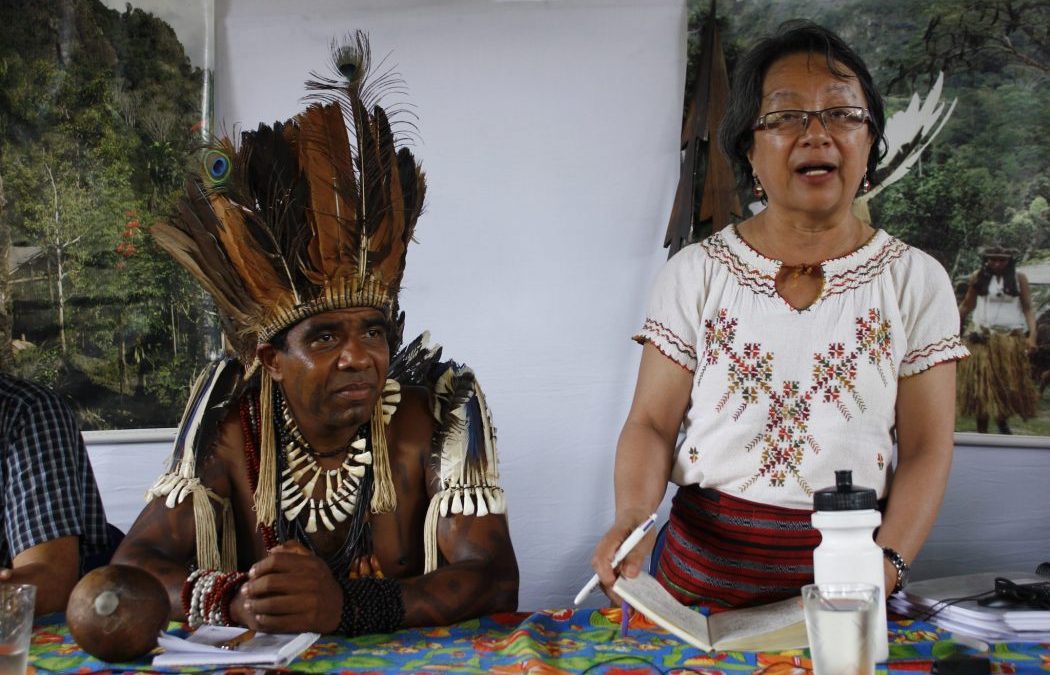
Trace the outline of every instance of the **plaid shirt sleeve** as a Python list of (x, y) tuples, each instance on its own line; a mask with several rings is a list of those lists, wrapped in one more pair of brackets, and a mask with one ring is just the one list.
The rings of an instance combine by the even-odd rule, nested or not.
[(74, 414), (53, 392), (31, 383), (0, 377), (0, 428), (4, 432), (0, 444), (0, 512), (3, 527), (0, 539), (0, 566), (9, 566), (16, 555), (33, 546), (64, 536), (75, 535), (80, 538), (81, 563), (85, 556), (104, 548), (107, 542), (105, 515), (85, 446)]

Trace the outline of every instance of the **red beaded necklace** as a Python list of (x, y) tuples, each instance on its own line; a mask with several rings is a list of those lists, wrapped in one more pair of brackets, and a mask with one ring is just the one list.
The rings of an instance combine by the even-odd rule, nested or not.
[[(255, 444), (255, 434), (252, 421), (257, 416), (254, 409), (255, 405), (254, 397), (246, 396), (241, 400), (239, 411), (242, 433), (244, 440), (244, 452), (247, 464), (249, 484), (253, 492), (257, 489), (260, 459)], [(274, 548), (278, 542), (273, 526), (260, 523), (258, 524), (267, 550)]]

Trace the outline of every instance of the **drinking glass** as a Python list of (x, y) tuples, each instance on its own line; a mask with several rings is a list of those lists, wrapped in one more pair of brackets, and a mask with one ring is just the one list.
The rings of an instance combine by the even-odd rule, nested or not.
[(28, 584), (0, 583), (0, 675), (24, 675), (27, 667), (29, 647), (33, 621), (36, 587)]
[(878, 587), (872, 584), (851, 583), (815, 584), (804, 586), (802, 592), (806, 626), (814, 675), (871, 675), (875, 670), (874, 624), (877, 619), (877, 603), (881, 601)]

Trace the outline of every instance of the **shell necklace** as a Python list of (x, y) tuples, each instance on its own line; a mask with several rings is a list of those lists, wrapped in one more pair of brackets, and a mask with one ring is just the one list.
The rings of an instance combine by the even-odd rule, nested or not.
[[(284, 447), (285, 461), (281, 477), (281, 503), (284, 516), (288, 521), (294, 521), (306, 508), (308, 516), (304, 530), (309, 534), (317, 531), (319, 521), (327, 531), (332, 531), (355, 512), (362, 481), (366, 475), (367, 467), (372, 464), (372, 455), (368, 448), (368, 424), (362, 424), (358, 435), (346, 449), (346, 458), (340, 466), (334, 469), (325, 469), (317, 463), (316, 458), (332, 455), (315, 452), (302, 436), (282, 396), (281, 403), (284, 436), (287, 441)], [(323, 477), (325, 483), (324, 496), (318, 499), (313, 497), (316, 484)]]

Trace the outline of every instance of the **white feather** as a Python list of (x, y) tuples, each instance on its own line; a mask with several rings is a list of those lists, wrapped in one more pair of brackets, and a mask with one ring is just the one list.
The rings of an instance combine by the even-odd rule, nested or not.
[(954, 110), (958, 99), (953, 99), (947, 109), (941, 99), (944, 76), (942, 71), (922, 102), (918, 93), (913, 94), (906, 109), (899, 111), (886, 120), (885, 134), (888, 150), (878, 166), (880, 170), (891, 166), (895, 169), (870, 191), (858, 197), (856, 201), (862, 203), (869, 201), (887, 187), (904, 177), (919, 160), (923, 152), (940, 132)]

